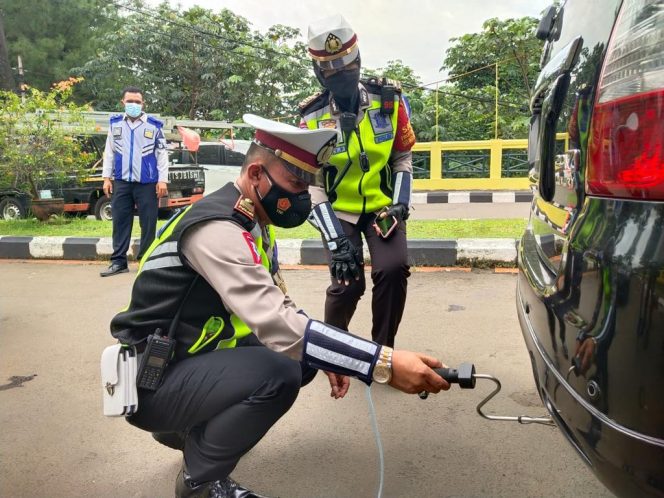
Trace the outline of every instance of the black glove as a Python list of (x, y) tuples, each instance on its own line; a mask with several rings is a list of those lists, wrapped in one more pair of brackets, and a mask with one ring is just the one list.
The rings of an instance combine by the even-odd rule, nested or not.
[(347, 237), (342, 236), (327, 242), (328, 248), (331, 252), (330, 269), (331, 276), (339, 282), (343, 281), (347, 283), (353, 280), (359, 279), (362, 271), (362, 257)]
[(403, 204), (399, 203), (391, 206), (387, 209), (387, 216), (393, 216), (399, 221), (406, 221), (409, 217), (409, 210), (407, 206)]

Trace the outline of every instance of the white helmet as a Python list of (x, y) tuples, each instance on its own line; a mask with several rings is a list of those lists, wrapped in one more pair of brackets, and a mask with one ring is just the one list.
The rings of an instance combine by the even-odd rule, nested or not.
[(357, 35), (342, 15), (338, 14), (312, 23), (308, 29), (308, 51), (317, 66), (321, 69), (339, 69), (355, 61), (359, 56), (359, 49), (357, 43)]
[(284, 161), (286, 168), (299, 178), (310, 184), (319, 184), (322, 167), (326, 164), (336, 144), (337, 138), (337, 130), (324, 128), (311, 130), (303, 129), (250, 114), (243, 114), (243, 120), (255, 128), (254, 143), (271, 152)]

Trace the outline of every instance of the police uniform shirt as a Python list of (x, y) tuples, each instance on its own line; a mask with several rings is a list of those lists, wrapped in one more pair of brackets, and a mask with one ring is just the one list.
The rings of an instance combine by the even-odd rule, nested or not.
[[(103, 156), (102, 178), (113, 178), (114, 162), (114, 144), (113, 127), (110, 125), (108, 133)], [(168, 183), (168, 153), (163, 142), (161, 147), (155, 143), (154, 151), (157, 162), (158, 179), (155, 181)], [(131, 129), (135, 129), (148, 123), (148, 114), (142, 113), (140, 117), (134, 120), (129, 119), (125, 113), (123, 116), (123, 123)], [(146, 130), (154, 134), (162, 132), (156, 130)], [(164, 140), (163, 135), (160, 137), (151, 137), (157, 140)], [(135, 151), (138, 159), (142, 151)], [(129, 151), (124, 151), (123, 154), (129, 154)]]
[(263, 344), (274, 351), (281, 352), (296, 360), (300, 360), (302, 356), (303, 336), (310, 319), (297, 309), (289, 297), (282, 292), (260, 261), (260, 257), (250, 234), (234, 222), (217, 220), (199, 224), (191, 228), (182, 241), (182, 252), (190, 266), (206, 280), (217, 292), (227, 308), (245, 322)]

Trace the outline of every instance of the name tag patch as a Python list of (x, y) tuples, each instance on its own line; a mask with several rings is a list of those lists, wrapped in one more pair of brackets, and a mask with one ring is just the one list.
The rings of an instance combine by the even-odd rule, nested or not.
[(144, 132), (144, 137), (149, 139), (153, 139), (154, 137), (154, 130), (150, 129), (145, 129)]
[(122, 133), (122, 127), (118, 127), (113, 127), (112, 129), (112, 133), (115, 138), (117, 138), (121, 137)]
[(375, 138), (375, 143), (381, 143), (392, 139), (394, 134), (390, 133), (384, 133), (386, 134), (376, 135)]
[(330, 129), (336, 129), (336, 120), (334, 119), (326, 119), (318, 121), (317, 125), (319, 129), (323, 128)]

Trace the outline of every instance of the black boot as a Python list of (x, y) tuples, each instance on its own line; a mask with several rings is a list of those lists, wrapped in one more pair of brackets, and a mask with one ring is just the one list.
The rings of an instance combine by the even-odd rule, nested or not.
[(177, 498), (270, 498), (263, 495), (260, 495), (243, 487), (229, 477), (224, 480), (220, 480), (204, 483), (196, 483), (192, 480), (183, 465), (176, 479), (175, 494)]
[(213, 483), (204, 483), (198, 484), (192, 481), (185, 470), (183, 465), (176, 479), (175, 492), (176, 498), (210, 498), (210, 488)]
[(267, 497), (256, 493), (243, 487), (228, 476), (224, 481), (215, 481), (210, 485), (209, 492), (209, 498), (269, 498)]

